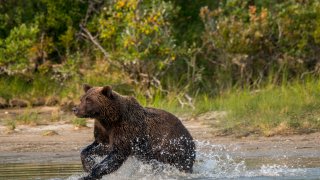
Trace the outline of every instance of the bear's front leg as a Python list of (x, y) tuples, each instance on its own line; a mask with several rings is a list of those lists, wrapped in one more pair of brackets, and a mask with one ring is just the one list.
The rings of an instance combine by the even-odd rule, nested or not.
[(92, 169), (95, 164), (95, 161), (94, 156), (103, 156), (107, 155), (110, 151), (109, 146), (104, 144), (99, 143), (95, 141), (94, 142), (85, 148), (81, 151), (81, 160), (83, 167), (84, 171), (87, 172), (91, 172)]
[(113, 150), (108, 154), (106, 158), (102, 160), (99, 164), (97, 164), (93, 167), (91, 173), (87, 176), (80, 179), (85, 180), (101, 179), (103, 175), (109, 174), (115, 171), (120, 168), (122, 164), (123, 164), (130, 154), (129, 151), (125, 151)]

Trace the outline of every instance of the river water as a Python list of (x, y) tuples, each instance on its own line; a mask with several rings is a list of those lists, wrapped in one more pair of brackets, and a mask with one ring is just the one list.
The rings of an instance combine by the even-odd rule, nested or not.
[[(277, 154), (270, 156), (270, 154), (261, 154), (252, 156), (238, 152), (236, 147), (232, 148), (221, 145), (212, 144), (204, 141), (197, 142), (197, 158), (194, 167), (194, 173), (190, 174), (182, 173), (168, 165), (160, 164), (155, 168), (150, 165), (141, 163), (133, 157), (128, 159), (120, 169), (114, 173), (104, 176), (103, 179), (143, 179), (147, 180), (170, 179), (256, 179), (320, 179), (320, 156), (309, 154), (303, 157), (287, 157), (283, 155), (278, 156)], [(3, 162), (0, 165), (0, 179), (44, 179), (59, 180), (64, 179), (75, 180), (85, 175), (82, 171), (80, 161), (64, 162), (47, 162), (43, 160), (41, 161), (33, 161), (29, 163), (25, 161), (23, 163)]]

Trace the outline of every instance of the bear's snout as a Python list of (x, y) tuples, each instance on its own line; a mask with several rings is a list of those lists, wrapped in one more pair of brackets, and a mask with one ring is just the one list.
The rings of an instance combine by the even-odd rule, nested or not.
[(78, 108), (76, 106), (72, 108), (73, 113), (76, 115), (78, 114)]
[(86, 113), (81, 106), (74, 106), (72, 109), (72, 110), (76, 117), (81, 118), (86, 118), (87, 117)]

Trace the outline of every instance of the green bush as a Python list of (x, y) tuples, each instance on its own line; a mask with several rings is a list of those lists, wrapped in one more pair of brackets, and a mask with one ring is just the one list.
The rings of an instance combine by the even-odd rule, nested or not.
[(33, 63), (29, 61), (29, 56), (31, 52), (31, 49), (34, 44), (36, 40), (36, 36), (39, 30), (37, 26), (34, 26), (30, 25), (29, 27), (25, 24), (23, 24), (18, 27), (13, 28), (10, 32), (9, 36), (4, 39), (0, 39), (0, 66), (3, 67), (8, 74), (15, 74), (23, 70), (26, 71), (26, 68), (30, 68), (30, 66)]
[[(239, 0), (214, 1), (166, 0), (143, 1), (137, 0), (101, 0), (97, 1), (69, 0), (47, 0), (31, 1), (18, 0), (0, 2), (0, 96), (7, 100), (14, 98), (32, 99), (36, 96), (56, 96), (61, 98), (76, 99), (82, 94), (81, 83), (88, 83), (99, 86), (107, 84), (113, 85), (114, 89), (124, 94), (135, 95), (143, 104), (176, 111), (195, 109), (197, 113), (215, 109), (232, 112), (230, 116), (237, 114), (238, 120), (230, 121), (230, 127), (237, 123), (241, 127), (249, 123), (245, 119), (246, 115), (254, 122), (265, 124), (260, 128), (291, 127), (318, 127), (317, 112), (313, 107), (317, 106), (317, 102), (309, 104), (306, 100), (308, 96), (301, 95), (303, 103), (299, 104), (288, 97), (306, 93), (313, 98), (315, 94), (300, 90), (296, 93), (292, 89), (285, 91), (280, 88), (301, 87), (306, 84), (314, 88), (317, 83), (305, 83), (309, 81), (318, 81), (320, 70), (319, 56), (320, 38), (320, 2), (316, 0), (290, 0), (284, 1), (272, 0), (268, 1), (260, 0), (243, 1)], [(289, 116), (276, 110), (288, 107)], [(285, 101), (279, 103), (275, 97), (282, 97)], [(265, 92), (251, 95), (256, 90)], [(219, 98), (227, 98), (218, 104)], [(310, 119), (303, 122), (299, 119)], [(275, 118), (276, 113), (282, 114)], [(297, 108), (296, 114), (292, 109)]]
[(111, 61), (118, 61), (122, 66), (122, 70), (125, 72), (135, 80), (138, 80), (140, 84), (144, 85), (151, 82), (153, 78), (159, 79), (166, 68), (171, 65), (178, 55), (179, 48), (175, 45), (175, 40), (172, 34), (172, 29), (170, 21), (175, 15), (175, 11), (171, 3), (160, 0), (150, 1), (128, 0), (122, 0), (118, 1), (111, 1), (105, 4), (103, 9), (97, 18), (97, 26), (93, 29), (97, 29), (99, 39), (102, 45), (110, 55)]
[(267, 83), (280, 84), (285, 81), (300, 78), (307, 74), (319, 75), (318, 64), (315, 57), (318, 52), (319, 45), (318, 41), (320, 13), (320, 2), (311, 0), (303, 3), (299, 1), (292, 0), (273, 4), (255, 3), (260, 5), (249, 4), (249, 1), (242, 1), (234, 0), (220, 5), (219, 8), (211, 10), (207, 7), (202, 8), (200, 14), (205, 26), (205, 30), (203, 36), (203, 43), (199, 60), (203, 59), (202, 63), (207, 64), (206, 70), (208, 77), (216, 87), (249, 86), (255, 88)]

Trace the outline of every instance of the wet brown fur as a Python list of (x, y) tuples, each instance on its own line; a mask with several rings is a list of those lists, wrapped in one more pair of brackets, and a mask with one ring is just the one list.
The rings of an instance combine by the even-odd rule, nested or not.
[[(90, 172), (89, 176), (83, 179), (93, 179), (100, 178), (102, 175), (110, 173), (118, 169), (127, 158), (132, 155), (145, 162), (149, 162), (153, 160), (170, 164), (185, 172), (192, 172), (192, 168), (195, 158), (195, 145), (191, 135), (178, 118), (171, 114), (163, 110), (152, 108), (144, 108), (137, 102), (135, 98), (127, 96), (123, 96), (112, 90), (110, 86), (102, 87), (92, 87), (84, 85), (85, 93), (82, 97), (80, 105), (76, 107), (75, 114), (79, 117), (87, 117), (95, 119), (94, 128), (94, 132), (95, 142), (83, 150), (81, 154), (83, 166), (86, 171)], [(87, 159), (94, 154), (106, 155), (105, 159), (98, 164), (94, 164)]]

